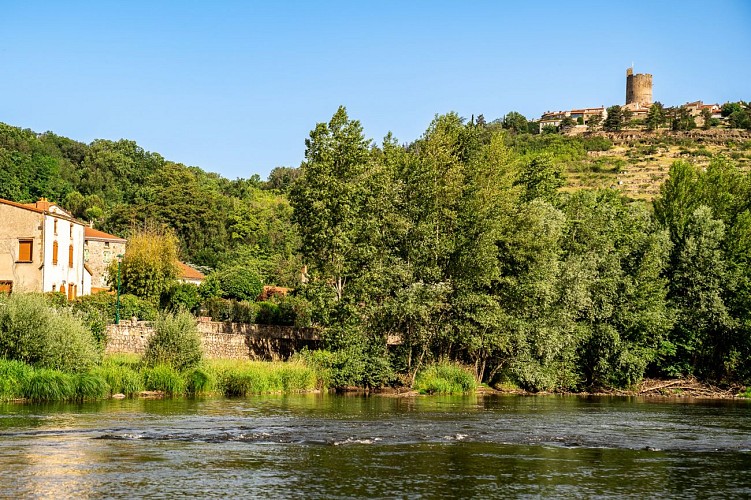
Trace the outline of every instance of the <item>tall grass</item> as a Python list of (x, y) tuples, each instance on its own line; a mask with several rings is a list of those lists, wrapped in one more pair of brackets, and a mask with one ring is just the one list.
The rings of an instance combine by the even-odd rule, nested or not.
[(458, 365), (442, 363), (430, 366), (418, 373), (415, 379), (414, 389), (423, 394), (456, 394), (467, 393), (475, 390), (476, 386), (476, 382), (474, 376), (466, 369)]
[(23, 388), (33, 371), (32, 367), (20, 361), (0, 359), (0, 401), (5, 400), (19, 399), (24, 397)]
[(170, 396), (179, 396), (184, 394), (186, 390), (186, 382), (178, 370), (168, 365), (161, 364), (153, 367), (145, 368), (142, 373), (145, 389), (151, 391), (161, 391)]
[(283, 362), (279, 363), (269, 362), (237, 361), (218, 361), (209, 365), (217, 374), (217, 390), (222, 394), (229, 397), (244, 397), (251, 394), (282, 392), (297, 392), (313, 390), (319, 386), (319, 378), (315, 370), (302, 362)]
[(143, 378), (141, 374), (137, 363), (134, 365), (119, 362), (114, 359), (105, 359), (101, 366), (93, 370), (94, 373), (102, 377), (107, 383), (112, 394), (123, 394), (130, 397), (135, 395), (144, 389)]

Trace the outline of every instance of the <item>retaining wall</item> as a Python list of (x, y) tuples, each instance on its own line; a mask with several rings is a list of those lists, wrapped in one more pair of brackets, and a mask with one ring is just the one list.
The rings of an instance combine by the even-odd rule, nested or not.
[[(205, 357), (211, 359), (283, 360), (304, 347), (317, 348), (320, 341), (318, 330), (310, 328), (297, 328), (289, 326), (246, 324), (199, 321), (198, 326)], [(106, 354), (127, 353), (144, 354), (149, 337), (154, 333), (150, 322), (125, 321), (117, 325), (107, 325), (107, 343)]]

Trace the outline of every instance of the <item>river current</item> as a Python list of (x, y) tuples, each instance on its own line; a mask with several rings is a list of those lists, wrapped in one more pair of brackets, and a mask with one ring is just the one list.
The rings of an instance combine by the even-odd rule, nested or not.
[(751, 497), (751, 401), (693, 401), (603, 397), (543, 396), (390, 397), (382, 396), (280, 395), (233, 399), (117, 400), (96, 403), (35, 405), (0, 404), (0, 496), (11, 498), (173, 498), (177, 497), (268, 498), (406, 498), (471, 497), (490, 498), (527, 497), (703, 497), (732, 498)]

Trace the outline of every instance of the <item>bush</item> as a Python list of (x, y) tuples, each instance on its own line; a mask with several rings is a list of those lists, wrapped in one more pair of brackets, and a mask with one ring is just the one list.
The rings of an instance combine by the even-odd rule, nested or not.
[(219, 281), (221, 292), (223, 298), (233, 299), (249, 301), (253, 301), (259, 296), (262, 291), (263, 287), (261, 280), (255, 272), (245, 267), (236, 266), (220, 271), (216, 275)]
[(280, 324), (280, 311), (279, 307), (276, 303), (269, 301), (265, 301), (256, 303), (257, 311), (255, 322), (259, 324), (271, 325)]
[(129, 319), (133, 317), (143, 321), (154, 321), (158, 316), (158, 310), (154, 303), (130, 294), (124, 294), (120, 296), (120, 319)]
[(257, 308), (255, 304), (250, 302), (224, 299), (216, 297), (208, 299), (204, 302), (201, 308), (202, 314), (211, 317), (213, 321), (222, 321), (242, 323), (255, 323)]
[(176, 283), (162, 296), (162, 308), (174, 312), (184, 310), (192, 312), (196, 310), (200, 302), (200, 298), (198, 286), (190, 283)]
[(0, 357), (21, 361), (37, 366), (56, 369), (71, 372), (86, 371), (101, 360), (101, 353), (92, 332), (68, 309), (56, 309), (50, 306), (42, 294), (15, 294), (0, 298)]
[(415, 378), (414, 389), (425, 394), (455, 394), (471, 392), (476, 388), (476, 382), (474, 376), (467, 370), (459, 365), (447, 364), (433, 365), (419, 372)]
[(144, 362), (149, 366), (164, 364), (168, 365), (178, 370), (184, 370), (192, 368), (198, 365), (202, 357), (202, 351), (201, 342), (195, 319), (190, 313), (182, 312), (175, 315), (169, 314), (161, 316), (154, 324), (154, 332), (148, 342), (144, 356)]

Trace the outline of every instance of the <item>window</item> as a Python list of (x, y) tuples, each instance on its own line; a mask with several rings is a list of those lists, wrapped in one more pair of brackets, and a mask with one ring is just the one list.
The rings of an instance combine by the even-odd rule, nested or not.
[(109, 248), (110, 246), (110, 242), (104, 242), (104, 246), (105, 248)]
[(74, 248), (72, 244), (70, 245), (69, 246), (69, 256), (68, 254), (69, 260), (69, 267), (72, 268), (74, 264)]
[(77, 285), (71, 284), (69, 282), (68, 287), (68, 294), (67, 296), (68, 300), (72, 300), (76, 298), (77, 296)]
[(73, 235), (73, 224), (71, 221), (69, 224), (69, 236), (72, 241)]
[(53, 221), (53, 226), (54, 234), (57, 235), (58, 231), (58, 221), (59, 220), (55, 219)]
[(65, 287), (62, 283), (59, 288), (59, 293), (65, 294), (63, 293), (65, 293)]
[(18, 257), (17, 262), (32, 262), (33, 250), (33, 239), (24, 239), (19, 241)]
[(13, 282), (11, 281), (0, 281), (0, 293), (10, 294), (12, 292), (12, 288)]
[(53, 265), (57, 265), (58, 261), (58, 242), (54, 240), (52, 248), (52, 263)]

